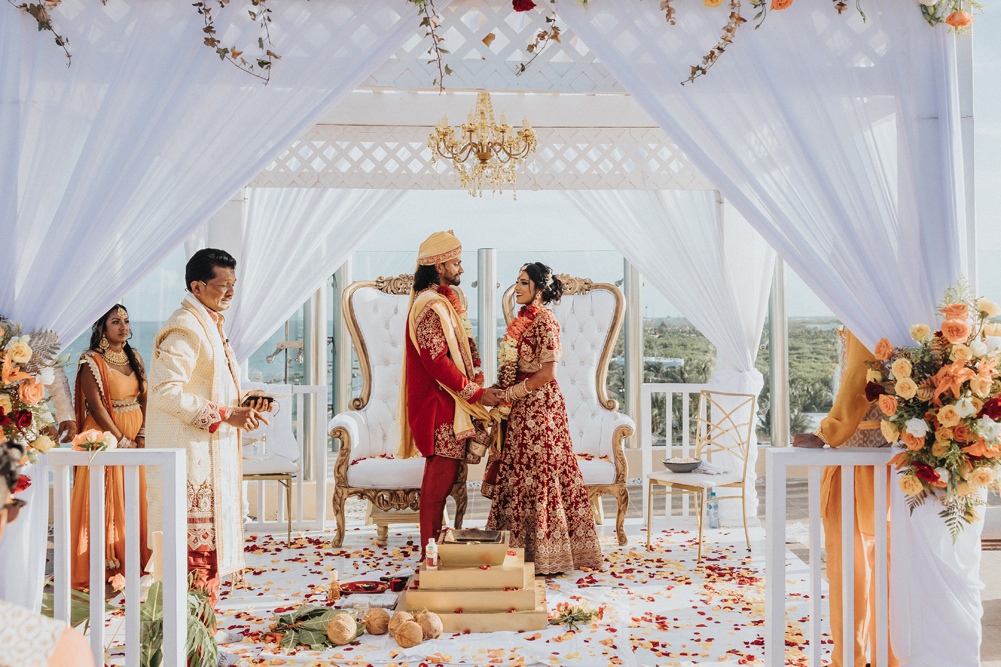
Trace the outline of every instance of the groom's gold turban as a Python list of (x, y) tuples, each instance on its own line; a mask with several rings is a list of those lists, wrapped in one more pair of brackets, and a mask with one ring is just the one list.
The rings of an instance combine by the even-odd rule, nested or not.
[(455, 259), (461, 256), (462, 249), (461, 244), (451, 230), (444, 232), (437, 232), (428, 237), (419, 247), (418, 266), (429, 266)]

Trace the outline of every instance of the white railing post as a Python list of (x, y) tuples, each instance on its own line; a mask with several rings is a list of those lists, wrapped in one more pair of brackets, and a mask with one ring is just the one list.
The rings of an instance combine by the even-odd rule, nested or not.
[(97, 665), (104, 665), (105, 581), (105, 478), (107, 466), (124, 466), (126, 603), (125, 634), (126, 666), (139, 666), (141, 629), (139, 608), (140, 590), (140, 512), (139, 475), (140, 467), (161, 467), (163, 479), (163, 512), (164, 542), (162, 575), (164, 614), (163, 667), (181, 667), (185, 666), (187, 570), (186, 551), (186, 454), (180, 449), (115, 450), (97, 453), (57, 449), (49, 452), (49, 460), (54, 472), (54, 556), (53, 609), (55, 618), (71, 622), (70, 604), (71, 584), (71, 553), (74, 543), (70, 534), (70, 487), (73, 468), (79, 466), (90, 481), (90, 588), (89, 621), (90, 645)]
[(822, 449), (767, 448), (766, 457), (765, 667), (779, 667), (785, 663), (785, 584), (786, 484), (788, 467), (807, 467), (810, 532), (809, 580), (810, 590), (808, 637), (809, 643), (809, 665), (820, 667), (822, 656), (822, 638), (821, 513), (821, 477), (824, 466), (836, 466), (841, 468), (841, 517), (842, 602), (843, 664), (854, 665), (854, 615), (868, 610), (854, 610), (855, 466), (875, 466), (874, 505), (875, 539), (876, 643), (874, 664), (885, 665), (888, 653), (887, 516), (887, 488), (888, 464), (895, 451), (890, 448), (854, 448)]

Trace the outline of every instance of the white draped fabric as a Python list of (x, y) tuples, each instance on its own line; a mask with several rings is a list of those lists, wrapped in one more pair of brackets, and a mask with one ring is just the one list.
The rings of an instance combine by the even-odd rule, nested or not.
[(909, 324), (932, 321), (933, 309), (946, 287), (957, 280), (965, 266), (965, 210), (959, 124), (955, 38), (944, 26), (929, 28), (915, 4), (893, 0), (865, 0), (866, 21), (851, 8), (839, 17), (831, 3), (800, 2), (783, 11), (770, 11), (760, 31), (748, 23), (738, 29), (733, 43), (706, 75), (691, 84), (681, 85), (721, 33), (729, 8), (679, 7), (676, 26), (667, 25), (658, 3), (633, 0), (593, 3), (587, 11), (571, 2), (560, 6), (560, 15), (695, 164), (870, 350), (883, 335), (899, 345), (907, 341)]
[(0, 546), (0, 599), (38, 612), (41, 608), (46, 557), (46, 548), (48, 524), (49, 468), (46, 455), (39, 455), (39, 463), (23, 467), (22, 472), (32, 480), (31, 487), (15, 496), (27, 503), (20, 512), (16, 521), (7, 525)]
[[(113, 3), (65, 3), (51, 12), (58, 30), (68, 39), (73, 57), (70, 68), (50, 32), (39, 32), (34, 19), (8, 5), (0, 10), (0, 237), (0, 312), (12, 320), (56, 330), (64, 341), (74, 340), (119, 295), (128, 291), (281, 150), (301, 135), (317, 118), (417, 33), (418, 15), (409, 5), (391, 0), (342, 0), (334, 4), (289, 0), (276, 7), (272, 35), (278, 55), (269, 86), (225, 63), (202, 43), (204, 20), (188, 2), (118, 0)], [(45, 557), (45, 541), (24, 517), (18, 520), (35, 538), (0, 570), (0, 590), (28, 590), (28, 597), (9, 596), (5, 599), (38, 610), (41, 574), (23, 586), (5, 577), (21, 577)], [(234, 5), (214, 10), (216, 30), (227, 46), (238, 46), (252, 57), (258, 37), (246, 11)], [(36, 496), (38, 516), (47, 517), (47, 493)]]
[[(914, 3), (891, 0), (865, 0), (866, 21), (852, 8), (839, 17), (831, 3), (796, 3), (786, 10), (769, 12), (761, 31), (745, 25), (708, 75), (684, 87), (680, 84), (720, 35), (728, 8), (680, 7), (676, 26), (666, 25), (658, 3), (618, 0), (592, 4), (588, 11), (570, 2), (561, 7), (560, 15), (673, 140), (869, 349), (884, 335), (897, 345), (909, 343), (909, 325), (935, 322), (935, 305), (966, 268), (967, 235), (955, 36), (944, 26), (929, 28)], [(894, 514), (892, 613), (894, 650), (903, 665), (976, 664), (979, 642), (978, 570), (971, 561), (977, 546), (965, 538), (953, 549), (943, 544), (937, 516), (910, 518), (898, 507)], [(939, 661), (933, 640), (949, 651)], [(966, 623), (946, 623), (947, 618), (966, 618)], [(914, 607), (915, 599), (935, 602)]]
[(303, 304), (369, 236), (406, 195), (407, 190), (360, 190), (301, 188), (247, 188), (247, 203), (245, 216), (222, 211), (196, 232), (186, 244), (187, 256), (202, 247), (217, 247), (227, 250), (237, 259), (237, 290), (227, 317), (226, 329), (237, 360), (242, 364), (285, 321)]
[[(763, 385), (763, 376), (754, 366), (767, 307), (775, 253), (759, 234), (730, 206), (721, 201), (718, 192), (710, 190), (632, 191), (602, 191), (568, 191), (564, 193), (642, 275), (718, 348), (717, 370), (712, 383), (717, 391), (758, 395)], [(753, 471), (757, 453), (756, 440), (753, 428), (748, 465), (750, 473), (747, 483), (747, 516), (755, 521), (757, 505)], [(740, 506), (734, 502), (720, 503), (721, 519), (740, 522)], [(733, 468), (737, 464), (714, 459), (714, 463)], [(728, 490), (719, 490), (719, 495), (732, 495)]]

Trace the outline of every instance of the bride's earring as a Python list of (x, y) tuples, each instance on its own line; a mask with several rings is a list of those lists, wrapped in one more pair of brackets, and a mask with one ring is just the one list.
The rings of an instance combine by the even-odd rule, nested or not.
[(102, 352), (107, 351), (111, 345), (106, 337), (107, 336), (102, 334), (102, 337), (99, 346)]
[(541, 306), (542, 304), (542, 290), (537, 290), (533, 300), (533, 304)]

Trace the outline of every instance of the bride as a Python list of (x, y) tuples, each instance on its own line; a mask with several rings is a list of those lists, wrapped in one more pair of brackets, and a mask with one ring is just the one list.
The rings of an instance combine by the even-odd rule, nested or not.
[(564, 398), (556, 381), (556, 366), (561, 353), (558, 324), (553, 313), (544, 306), (559, 299), (563, 291), (562, 283), (545, 264), (533, 263), (522, 266), (515, 288), (517, 303), (522, 306), (518, 316), (509, 327), (502, 350), (507, 346), (513, 359), (501, 367), (500, 380), (511, 408), (506, 433), (500, 453), (491, 452), (491, 465), (497, 470), (493, 488), (486, 487), (493, 500), (487, 525), (488, 529), (510, 530), (512, 546), (525, 548), (525, 561), (534, 561), (536, 574), (551, 574), (584, 568), (600, 568), (603, 561), (592, 512), (583, 481), (572, 447)]

